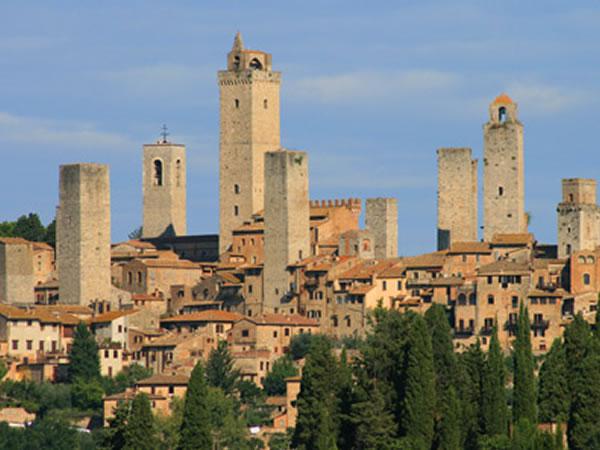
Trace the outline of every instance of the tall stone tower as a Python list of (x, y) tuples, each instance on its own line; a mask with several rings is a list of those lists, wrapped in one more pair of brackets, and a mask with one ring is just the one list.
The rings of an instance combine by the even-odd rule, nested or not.
[(109, 169), (107, 165), (88, 163), (60, 165), (59, 195), (60, 199), (57, 214), (57, 265), (59, 281), (59, 303), (87, 305), (94, 300), (109, 300), (111, 292), (110, 249), (111, 244), (110, 199)]
[(34, 258), (33, 253), (32, 243), (22, 238), (0, 238), (0, 302), (5, 303), (34, 303), (34, 273), (33, 262)]
[(398, 257), (398, 251), (397, 243), (398, 239), (398, 216), (397, 199), (393, 198), (372, 198), (366, 200), (366, 204), (365, 227), (372, 233), (374, 241), (374, 255), (376, 259)]
[(589, 179), (574, 178), (574, 179), (562, 179), (562, 202), (558, 204), (557, 210), (558, 218), (558, 258), (568, 258), (572, 252), (580, 250), (594, 250), (600, 243), (600, 208), (597, 204), (596, 195), (597, 186), (595, 180)]
[(265, 206), (264, 219), (265, 223), (264, 264), (264, 294), (263, 311), (268, 313), (278, 311), (282, 299), (290, 289), (289, 274), (286, 269), (289, 264), (310, 256), (308, 157), (306, 152), (281, 150), (265, 153)]
[(180, 236), (187, 234), (186, 217), (186, 151), (185, 146), (168, 142), (165, 135), (158, 143), (143, 145), (143, 202), (144, 206), (143, 237)]
[(477, 171), (478, 161), (472, 158), (472, 152), (470, 148), (441, 148), (437, 150), (438, 162), (438, 194), (437, 211), (438, 215), (437, 246), (438, 250), (448, 249), (452, 242), (465, 241), (477, 241), (478, 204), (477, 187)]
[(523, 145), (523, 126), (517, 117), (517, 104), (505, 94), (501, 94), (491, 104), (489, 108), (489, 120), (484, 126), (484, 167), (483, 171), (484, 181), (483, 192), (484, 214), (484, 241), (490, 241), (495, 233), (521, 233), (527, 231), (527, 222), (524, 207), (524, 168)]
[(232, 231), (264, 207), (264, 153), (280, 149), (280, 72), (272, 72), (271, 55), (261, 51), (245, 50), (240, 33), (235, 38), (233, 47), (227, 58), (227, 71), (219, 71), (220, 101), (220, 249), (221, 254), (230, 247), (232, 239)]

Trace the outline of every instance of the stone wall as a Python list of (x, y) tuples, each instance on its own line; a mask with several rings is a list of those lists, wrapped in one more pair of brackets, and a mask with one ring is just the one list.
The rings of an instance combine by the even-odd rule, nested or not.
[(0, 238), (0, 302), (5, 303), (34, 303), (34, 287), (33, 256), (32, 243), (20, 238)]
[(372, 234), (374, 241), (374, 254), (375, 258), (390, 258), (398, 256), (398, 249), (397, 245), (398, 239), (398, 217), (397, 200), (394, 198), (372, 198), (366, 200), (366, 209), (365, 226)]

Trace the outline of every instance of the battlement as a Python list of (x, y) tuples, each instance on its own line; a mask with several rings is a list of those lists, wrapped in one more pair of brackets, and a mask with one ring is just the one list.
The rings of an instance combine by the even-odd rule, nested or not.
[(361, 208), (361, 204), (362, 202), (360, 198), (349, 198), (347, 199), (338, 199), (316, 200), (310, 200), (310, 208), (343, 208), (343, 207), (352, 209), (353, 208)]

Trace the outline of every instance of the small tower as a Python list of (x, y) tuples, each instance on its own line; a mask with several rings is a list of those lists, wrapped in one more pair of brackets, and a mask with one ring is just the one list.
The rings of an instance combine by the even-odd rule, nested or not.
[(187, 234), (186, 215), (186, 149), (184, 145), (170, 143), (167, 139), (166, 127), (161, 138), (156, 144), (147, 144), (143, 146), (143, 236), (147, 238), (166, 236), (181, 236)]
[(501, 94), (491, 104), (489, 108), (489, 120), (484, 126), (484, 166), (483, 170), (484, 182), (483, 188), (484, 218), (484, 241), (491, 241), (495, 233), (523, 233), (527, 231), (527, 223), (524, 206), (524, 168), (523, 145), (523, 126), (517, 117), (517, 106), (507, 94)]
[(63, 304), (75, 304), (88, 306), (92, 302), (98, 300), (109, 300), (111, 295), (111, 226), (109, 170), (107, 165), (88, 163), (60, 165), (59, 198), (59, 207), (57, 211), (57, 264), (59, 283), (59, 301)]
[(478, 201), (477, 192), (477, 171), (478, 161), (472, 158), (472, 152), (470, 148), (441, 148), (437, 150), (438, 162), (438, 196), (437, 209), (438, 215), (437, 248), (441, 250), (449, 248), (452, 242), (467, 241), (477, 241), (477, 205)]
[(233, 230), (249, 220), (254, 213), (264, 209), (264, 156), (267, 151), (274, 151), (280, 148), (280, 73), (272, 70), (271, 55), (264, 52), (245, 49), (239, 32), (235, 38), (233, 46), (227, 57), (227, 70), (218, 72), (220, 92), (220, 177), (219, 181), (220, 199), (220, 253), (227, 251), (231, 244)]
[(284, 299), (290, 290), (288, 265), (302, 259), (310, 256), (310, 240), (308, 178), (308, 157), (306, 152), (298, 151), (281, 150), (265, 153), (265, 208), (264, 219), (265, 223), (264, 262), (264, 293), (263, 312), (278, 312)]
[(12, 238), (0, 238), (0, 303), (34, 303), (34, 270), (33, 263), (34, 259), (32, 243), (22, 238)]
[(597, 204), (596, 195), (597, 186), (595, 180), (591, 179), (574, 178), (574, 179), (562, 179), (562, 199), (557, 208), (558, 230), (558, 258), (568, 258), (573, 252), (581, 250), (595, 250), (600, 243), (600, 208)]
[(398, 239), (398, 211), (396, 198), (371, 198), (366, 200), (366, 208), (365, 223), (366, 229), (370, 231), (373, 237), (374, 243), (374, 257), (378, 259), (385, 258), (393, 258), (398, 256), (398, 249), (397, 245)]

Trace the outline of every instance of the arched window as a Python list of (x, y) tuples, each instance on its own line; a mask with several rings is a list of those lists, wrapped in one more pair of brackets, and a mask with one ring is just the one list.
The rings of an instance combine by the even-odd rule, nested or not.
[(234, 215), (237, 216), (239, 215), (239, 207), (236, 205), (234, 205)]
[(181, 184), (181, 161), (182, 160), (178, 159), (176, 161), (176, 185), (178, 188)]
[(234, 192), (235, 194), (239, 194), (240, 192), (240, 186), (238, 184), (234, 184)]
[(573, 194), (569, 194), (568, 196), (569, 198), (569, 202), (572, 202), (570, 203), (574, 202), (574, 196)]
[(240, 66), (240, 58), (239, 56), (235, 56), (233, 60), (233, 68), (236, 70), (238, 70)]
[(569, 255), (571, 254), (571, 246), (570, 244), (566, 244), (566, 254)]
[(477, 301), (477, 298), (475, 293), (471, 293), (469, 296), (469, 304), (472, 305), (476, 305)]
[(154, 174), (153, 181), (155, 186), (162, 186), (163, 184), (163, 164), (161, 160), (157, 159), (155, 159), (153, 164), (154, 168)]
[(262, 70), (263, 67), (261, 63), (257, 58), (254, 58), (250, 61), (249, 66), (252, 70)]
[(588, 273), (584, 273), (583, 276), (583, 281), (584, 285), (590, 285), (590, 281), (591, 281), (590, 275)]
[(585, 263), (585, 257), (583, 256), (579, 256), (578, 259), (578, 263), (583, 264)]
[(466, 295), (462, 293), (458, 295), (458, 304), (461, 305), (466, 305)]
[(488, 295), (488, 303), (489, 305), (493, 305), (494, 303), (494, 296), (492, 295)]
[(498, 189), (498, 195), (501, 196), (502, 196), (504, 192), (504, 188), (501, 186), (499, 186)]
[(332, 326), (334, 327), (338, 327), (338, 320), (337, 316), (332, 316), (331, 318)]
[(235, 108), (238, 109), (240, 105), (240, 103), (239, 99), (235, 99), (234, 104), (235, 104)]
[(264, 109), (268, 109), (268, 100), (266, 99), (264, 99), (263, 103)]
[(501, 123), (505, 122), (507, 118), (507, 114), (506, 109), (505, 107), (500, 107), (498, 111), (498, 118)]
[(586, 262), (589, 264), (594, 264), (595, 260), (596, 259), (592, 256), (588, 256), (586, 259)]

